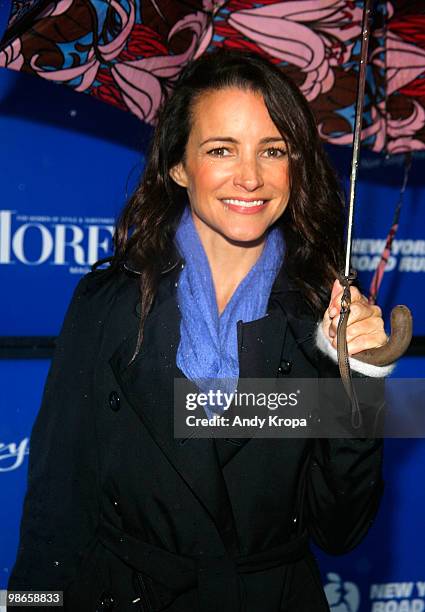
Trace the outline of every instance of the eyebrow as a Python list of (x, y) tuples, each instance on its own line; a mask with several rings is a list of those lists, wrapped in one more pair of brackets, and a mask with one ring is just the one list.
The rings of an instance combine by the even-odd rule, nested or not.
[[(209, 138), (202, 142), (200, 146), (202, 146), (210, 142), (227, 142), (235, 144), (240, 144), (238, 140), (231, 137), (215, 136)], [(285, 142), (284, 137), (266, 137), (259, 140), (260, 144), (266, 144), (278, 142)]]

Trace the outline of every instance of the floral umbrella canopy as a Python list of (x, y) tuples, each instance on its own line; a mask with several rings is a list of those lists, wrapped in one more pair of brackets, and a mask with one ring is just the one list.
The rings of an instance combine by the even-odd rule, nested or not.
[[(255, 51), (270, 58), (295, 80), (311, 104), (323, 139), (333, 144), (351, 144), (353, 127), (363, 2), (346, 0), (261, 0), (101, 0), (8, 0), (10, 7), (9, 23), (0, 48), (0, 66), (38, 75), (44, 79), (64, 84), (133, 113), (145, 122), (152, 123), (165, 91), (172, 86), (183, 66), (190, 60), (219, 47)], [(375, 152), (398, 153), (425, 149), (425, 3), (421, 0), (375, 1), (362, 139)]]

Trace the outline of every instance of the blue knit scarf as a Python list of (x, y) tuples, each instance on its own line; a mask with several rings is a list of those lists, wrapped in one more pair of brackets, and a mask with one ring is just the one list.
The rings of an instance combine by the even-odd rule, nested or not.
[[(265, 316), (272, 286), (282, 263), (284, 247), (281, 232), (276, 228), (269, 231), (266, 242), (260, 257), (238, 286), (222, 313), (219, 315), (212, 275), (206, 254), (194, 224), (189, 207), (186, 207), (176, 233), (176, 246), (186, 262), (178, 280), (177, 299), (181, 314), (180, 341), (177, 353), (177, 365), (184, 374), (202, 390), (217, 388), (228, 391), (235, 390), (239, 376), (239, 368), (237, 338), (237, 321), (249, 322)], [(204, 379), (219, 379), (216, 383)]]

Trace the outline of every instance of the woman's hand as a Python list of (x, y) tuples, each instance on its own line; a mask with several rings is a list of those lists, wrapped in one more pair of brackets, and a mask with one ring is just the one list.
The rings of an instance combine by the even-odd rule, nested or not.
[[(347, 325), (347, 343), (349, 355), (353, 355), (366, 349), (372, 349), (386, 344), (388, 338), (384, 330), (384, 324), (381, 310), (378, 306), (369, 304), (365, 296), (362, 295), (356, 287), (350, 287), (351, 301), (350, 312)], [(331, 342), (333, 347), (337, 349), (337, 331), (343, 288), (339, 281), (335, 279), (328, 309), (325, 312), (322, 322), (323, 330), (326, 336)]]

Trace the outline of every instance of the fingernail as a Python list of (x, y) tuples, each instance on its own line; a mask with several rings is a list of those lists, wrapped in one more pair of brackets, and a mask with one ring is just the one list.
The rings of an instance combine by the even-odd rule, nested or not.
[(337, 314), (337, 309), (334, 307), (333, 306), (329, 312), (329, 316), (332, 318), (333, 317)]
[(335, 333), (331, 328), (329, 331), (329, 335), (332, 339), (333, 338), (335, 337)]

